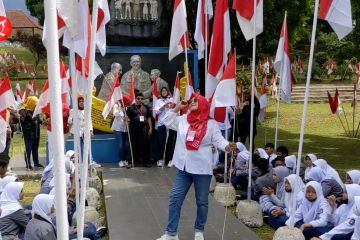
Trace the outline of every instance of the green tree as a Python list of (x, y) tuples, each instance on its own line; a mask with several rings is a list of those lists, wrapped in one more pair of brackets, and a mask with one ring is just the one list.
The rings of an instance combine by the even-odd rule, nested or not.
[(36, 17), (39, 21), (39, 24), (42, 25), (43, 25), (45, 17), (44, 6), (44, 1), (42, 0), (26, 0), (26, 5), (30, 12), (32, 16)]

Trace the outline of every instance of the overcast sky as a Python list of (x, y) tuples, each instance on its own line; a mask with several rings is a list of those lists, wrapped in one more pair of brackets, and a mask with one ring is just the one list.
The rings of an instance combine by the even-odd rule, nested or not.
[(8, 10), (19, 10), (19, 9), (24, 11), (25, 12), (30, 15), (30, 13), (27, 8), (25, 2), (25, 0), (3, 0), (5, 9)]

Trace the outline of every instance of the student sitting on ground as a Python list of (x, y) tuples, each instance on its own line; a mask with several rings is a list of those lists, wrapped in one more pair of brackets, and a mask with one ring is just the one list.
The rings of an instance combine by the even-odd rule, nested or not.
[(355, 196), (354, 201), (353, 213), (356, 215), (354, 227), (354, 233), (351, 238), (351, 240), (356, 240), (360, 239), (360, 196)]
[(308, 178), (308, 174), (311, 169), (314, 165), (314, 161), (318, 160), (317, 159), (316, 155), (312, 154), (307, 154), (304, 159), (304, 164), (306, 168), (305, 171), (304, 179), (307, 179)]
[(354, 197), (356, 196), (360, 196), (360, 186), (357, 184), (345, 184), (345, 187), (343, 197), (343, 202), (348, 202), (341, 205), (337, 209), (336, 199), (333, 195), (328, 198), (328, 201), (332, 209), (333, 214), (330, 217), (330, 221), (335, 227), (328, 232), (322, 235), (318, 238), (314, 238), (314, 240), (319, 240), (317, 239), (326, 240), (350, 240), (353, 234), (356, 215), (355, 216), (352, 210), (355, 202)]
[(360, 171), (358, 170), (351, 170), (346, 173), (346, 182), (344, 183), (349, 184), (360, 184)]
[(256, 180), (255, 177), (252, 182), (254, 186), (253, 189), (254, 193), (254, 200), (258, 200), (263, 193), (263, 188), (269, 188), (275, 189), (275, 184), (272, 179), (272, 169), (270, 169), (269, 164), (269, 160), (260, 158), (253, 162), (254, 167), (253, 168), (253, 172), (257, 172), (257, 176)]
[(313, 167), (310, 171), (308, 175), (309, 179), (306, 180), (311, 181), (315, 181), (321, 184), (322, 190), (324, 197), (327, 197), (333, 195), (335, 196), (338, 202), (341, 202), (342, 197), (343, 193), (343, 189), (337, 181), (325, 175), (323, 171), (318, 167)]
[(314, 162), (314, 164), (315, 166), (320, 167), (323, 171), (325, 175), (327, 178), (331, 178), (337, 181), (341, 186), (342, 187), (344, 187), (344, 185), (337, 171), (328, 164), (326, 160), (322, 159), (319, 159)]
[[(331, 214), (331, 208), (329, 204), (323, 195), (322, 190), (320, 183), (313, 181), (311, 181), (306, 184), (305, 189), (305, 194), (303, 200), (298, 208), (295, 213), (295, 217), (294, 222), (296, 223), (295, 227), (299, 228), (303, 233), (306, 240), (308, 240), (314, 237), (318, 237), (323, 234), (327, 232), (332, 228), (328, 221), (329, 214)], [(287, 221), (287, 225), (289, 224)]]
[(276, 150), (276, 155), (278, 156), (282, 156), (284, 157), (288, 156), (289, 152), (288, 148), (284, 146), (279, 146)]
[(279, 167), (281, 166), (286, 167), (285, 162), (285, 158), (281, 156), (277, 156), (274, 160), (273, 162), (274, 166), (274, 168)]
[(11, 176), (5, 176), (4, 178), (0, 179), (0, 196), (1, 194), (5, 188), (7, 184), (11, 183), (9, 182), (14, 182), (18, 181), (18, 178), (15, 176), (9, 175)]
[[(285, 182), (284, 183), (285, 187), (284, 208), (278, 207), (272, 210), (269, 216), (269, 222), (271, 226), (275, 229), (286, 225), (286, 222), (289, 218), (292, 211), (296, 211), (297, 207), (299, 206), (303, 198), (304, 194), (304, 188), (305, 186), (301, 178), (294, 174), (291, 174), (285, 178)], [(295, 204), (296, 204), (295, 208), (291, 207)]]
[(237, 154), (237, 158), (236, 158), (234, 166), (235, 166), (235, 171), (232, 176), (231, 179), (232, 184), (236, 189), (245, 190), (247, 189), (248, 184), (249, 164), (250, 154), (249, 152), (245, 150)]
[(4, 178), (8, 170), (9, 165), (9, 161), (10, 159), (8, 155), (3, 153), (0, 153), (0, 179)]
[(20, 203), (24, 196), (23, 191), (24, 182), (12, 182), (7, 184), (4, 190), (1, 195), (0, 200), (0, 207), (1, 211), (0, 220), (0, 229), (2, 240), (12, 240), (16, 239), (20, 233), (24, 232), (29, 220), (25, 213), (25, 212)]
[(269, 157), (269, 161), (271, 165), (272, 164), (273, 167), (275, 167), (273, 163), (273, 162), (277, 156), (274, 152), (274, 144), (272, 143), (267, 143), (264, 148)]

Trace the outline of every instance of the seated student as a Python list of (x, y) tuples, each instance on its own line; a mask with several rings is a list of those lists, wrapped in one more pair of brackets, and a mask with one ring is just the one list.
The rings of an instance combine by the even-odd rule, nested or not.
[(315, 181), (321, 184), (322, 190), (324, 197), (328, 197), (329, 196), (334, 195), (338, 201), (339, 202), (341, 201), (343, 193), (343, 189), (337, 181), (333, 179), (326, 176), (322, 170), (318, 167), (313, 167), (309, 172), (307, 181)]
[(356, 217), (355, 220), (354, 229), (354, 233), (351, 238), (351, 240), (356, 240), (360, 239), (360, 196), (355, 196), (354, 201), (353, 213), (354, 213)]
[(249, 165), (250, 153), (247, 151), (243, 151), (239, 153), (238, 152), (235, 162), (234, 167), (235, 167), (233, 175), (231, 178), (232, 185), (237, 189), (244, 190), (246, 191), (248, 184)]
[(285, 197), (285, 187), (284, 183), (285, 179), (290, 173), (287, 167), (277, 167), (273, 169), (272, 174), (272, 179), (275, 184), (276, 184), (276, 188), (274, 189), (270, 187), (264, 187), (263, 190), (263, 195), (259, 198), (259, 202), (263, 212), (267, 214), (270, 214), (272, 210), (273, 210), (277, 207), (281, 208), (285, 207), (284, 201)]
[(6, 173), (8, 170), (9, 165), (9, 161), (10, 159), (8, 155), (4, 153), (0, 153), (0, 179), (4, 178), (6, 174)]
[(51, 219), (52, 215), (55, 211), (54, 204), (55, 206), (55, 200), (53, 195), (39, 194), (34, 198), (32, 206), (33, 218), (29, 222), (26, 228), (25, 235), (25, 240), (57, 240), (56, 233), (56, 229)]
[(274, 159), (273, 164), (273, 168), (282, 166), (285, 167), (286, 167), (285, 160), (285, 158), (281, 156), (278, 156)]
[(263, 195), (263, 188), (267, 188), (270, 187), (275, 190), (275, 184), (272, 179), (272, 172), (270, 168), (269, 167), (269, 160), (260, 158), (255, 161), (254, 162), (254, 171), (257, 172), (257, 177), (252, 181), (254, 186), (253, 188), (254, 194), (254, 200), (258, 200), (261, 195)]
[[(303, 233), (306, 240), (308, 240), (314, 237), (318, 237), (323, 234), (329, 231), (331, 228), (328, 221), (329, 214), (331, 213), (331, 208), (329, 204), (323, 195), (321, 185), (317, 182), (311, 181), (306, 184), (305, 189), (305, 194), (303, 199), (296, 211), (294, 220), (295, 224), (295, 227), (299, 228)], [(289, 223), (287, 221), (287, 226)]]
[[(305, 186), (301, 178), (294, 174), (291, 174), (285, 178), (285, 182), (284, 183), (285, 187), (284, 208), (278, 207), (271, 210), (271, 214), (269, 216), (269, 222), (271, 226), (275, 229), (286, 225), (286, 222), (289, 218), (292, 211), (296, 211), (297, 208), (300, 204), (304, 196), (304, 188)], [(291, 207), (294, 205), (294, 199), (296, 204), (295, 208)]]
[(270, 164), (272, 164), (273, 166), (274, 167), (273, 162), (277, 156), (274, 152), (274, 144), (272, 143), (267, 143), (264, 148), (269, 157)]
[(24, 196), (23, 191), (24, 182), (10, 182), (5, 188), (1, 195), (0, 200), (0, 207), (1, 211), (0, 220), (0, 229), (2, 240), (12, 240), (17, 239), (17, 237), (20, 233), (24, 232), (29, 220), (25, 213), (25, 212), (20, 203)]
[(314, 165), (313, 163), (317, 160), (317, 158), (315, 154), (307, 154), (304, 159), (304, 164), (306, 168), (305, 171), (304, 175), (304, 179), (307, 179), (308, 178), (308, 174), (311, 169)]
[(346, 173), (346, 179), (345, 183), (348, 184), (360, 184), (360, 170), (351, 170)]
[(356, 196), (360, 196), (360, 186), (357, 184), (345, 184), (344, 192), (343, 197), (343, 202), (348, 202), (341, 205), (337, 209), (336, 199), (333, 195), (328, 198), (329, 203), (332, 208), (332, 213), (330, 217), (330, 221), (335, 227), (328, 232), (322, 235), (318, 238), (314, 238), (314, 240), (319, 240), (317, 239), (326, 240), (350, 240), (352, 235), (353, 235), (354, 229), (355, 220), (356, 216), (354, 214), (352, 210), (355, 202), (354, 197)]
[(326, 160), (322, 159), (319, 159), (314, 162), (314, 164), (315, 166), (320, 167), (323, 171), (326, 177), (329, 178), (335, 179), (341, 186), (342, 188), (344, 185), (337, 171), (328, 164)]
[(259, 156), (260, 158), (269, 159), (269, 156), (263, 148), (258, 148), (255, 150), (255, 154)]
[[(286, 167), (288, 167), (292, 174), (296, 174), (297, 162), (297, 157), (294, 155), (290, 155), (285, 157), (285, 161)], [(300, 172), (299, 174), (302, 179), (304, 176), (305, 168), (303, 164), (304, 163), (300, 163)]]
[(288, 148), (287, 148), (284, 146), (279, 146), (276, 150), (276, 154), (277, 156), (281, 156), (285, 157), (288, 156), (289, 152)]
[(0, 179), (0, 196), (2, 192), (8, 183), (13, 182), (19, 181), (17, 180), (19, 179), (15, 176), (9, 175), (11, 176), (5, 176), (4, 178)]

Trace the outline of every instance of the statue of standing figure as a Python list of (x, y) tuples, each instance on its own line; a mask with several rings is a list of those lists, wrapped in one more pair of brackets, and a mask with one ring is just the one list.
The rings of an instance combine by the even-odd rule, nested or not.
[(124, 18), (123, 13), (123, 6), (122, 6), (124, 2), (124, 0), (116, 0), (115, 3), (115, 11), (116, 9), (115, 13), (116, 19), (120, 19), (118, 18), (122, 19)]
[(125, 2), (125, 19), (129, 19), (133, 18), (130, 16), (132, 16), (131, 11), (131, 4), (132, 0), (124, 0)]
[(97, 97), (105, 101), (108, 101), (109, 97), (110, 93), (111, 95), (112, 88), (116, 78), (117, 74), (121, 74), (122, 72), (122, 68), (121, 64), (114, 62), (111, 66), (111, 71), (108, 73), (106, 75), (102, 83), (101, 88)]
[(149, 0), (150, 2), (150, 12), (151, 20), (157, 20), (158, 18), (158, 4), (157, 0)]
[(149, 1), (148, 0), (144, 0), (143, 2), (142, 0), (143, 6), (143, 20), (148, 20), (149, 18), (149, 9), (148, 5)]
[(130, 64), (132, 68), (123, 75), (121, 81), (121, 88), (123, 93), (129, 95), (130, 89), (130, 85), (132, 77), (134, 78), (134, 87), (141, 92), (142, 92), (145, 100), (144, 103), (149, 106), (149, 100), (152, 96), (152, 88), (149, 73), (146, 72), (141, 69), (141, 57), (138, 55), (133, 55), (130, 59)]
[(160, 70), (156, 69), (152, 69), (150, 74), (150, 78), (152, 82), (153, 85), (155, 80), (156, 81), (158, 89), (159, 94), (160, 93), (162, 88), (166, 87), (165, 88), (169, 91), (169, 86), (167, 82), (161, 78), (160, 77), (161, 73)]
[(140, 0), (133, 0), (133, 19), (135, 20), (139, 20), (141, 19), (140, 8)]

